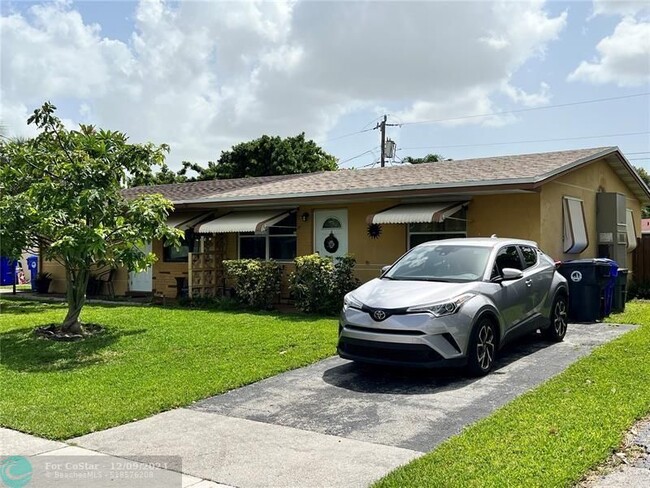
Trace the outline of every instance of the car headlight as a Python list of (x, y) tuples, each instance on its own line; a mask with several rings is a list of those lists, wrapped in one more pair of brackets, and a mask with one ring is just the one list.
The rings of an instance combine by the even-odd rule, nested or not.
[(437, 317), (451, 315), (458, 312), (463, 304), (475, 296), (477, 296), (473, 293), (465, 293), (444, 302), (438, 302), (430, 304), (416, 306), (408, 308), (406, 312), (424, 312), (429, 313)]
[(352, 308), (361, 310), (363, 306), (363, 304), (358, 300), (351, 295), (351, 293), (349, 293), (344, 296), (343, 305), (343, 311), (345, 311), (349, 308)]

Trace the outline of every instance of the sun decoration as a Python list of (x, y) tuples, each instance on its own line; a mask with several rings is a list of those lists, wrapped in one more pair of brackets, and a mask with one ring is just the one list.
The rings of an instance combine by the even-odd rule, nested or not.
[(374, 239), (378, 239), (381, 234), (382, 230), (381, 225), (379, 224), (371, 223), (373, 224), (369, 224), (367, 230), (367, 234), (370, 238)]

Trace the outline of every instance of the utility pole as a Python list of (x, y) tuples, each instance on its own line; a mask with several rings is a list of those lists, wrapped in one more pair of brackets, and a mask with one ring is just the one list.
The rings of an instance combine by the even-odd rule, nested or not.
[(380, 123), (379, 121), (374, 129), (380, 129), (381, 142), (380, 143), (381, 152), (380, 163), (381, 167), (385, 167), (385, 159), (386, 137), (386, 126), (397, 126), (400, 124), (387, 124), (387, 115), (384, 115)]
[(387, 115), (384, 115), (382, 120), (380, 124), (381, 140), (381, 151), (380, 166), (383, 167), (385, 166), (385, 143)]

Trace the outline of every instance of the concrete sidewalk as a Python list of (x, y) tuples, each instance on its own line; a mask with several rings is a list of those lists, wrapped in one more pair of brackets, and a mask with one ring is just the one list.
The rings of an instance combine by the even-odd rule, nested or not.
[(620, 459), (626, 460), (620, 466), (604, 476), (601, 476), (584, 485), (593, 488), (646, 488), (650, 487), (650, 419), (646, 419), (639, 424), (634, 429), (635, 433), (628, 448), (630, 456), (623, 455)]
[[(91, 486), (95, 488), (112, 488), (116, 486), (129, 487), (140, 487), (199, 488), (232, 488), (228, 486), (170, 470), (150, 468), (141, 463), (136, 463), (128, 459), (105, 455), (99, 452), (71, 445), (67, 443), (48, 440), (5, 428), (0, 428), (0, 464), (9, 456), (27, 458), (30, 471), (21, 474), (32, 478), (30, 482), (13, 485), (5, 482), (5, 476), (9, 476), (11, 467), (3, 466), (2, 479), (2, 486), (27, 486), (31, 488), (50, 487), (66, 488), (80, 486)], [(129, 466), (131, 473), (152, 475), (152, 479), (146, 480), (133, 479), (129, 485), (122, 476), (130, 471), (117, 469), (117, 466)], [(104, 470), (93, 469), (93, 466), (102, 464), (108, 467)], [(78, 474), (79, 478), (64, 477), (63, 474)], [(70, 464), (58, 469), (51, 468), (52, 465)], [(80, 477), (84, 474), (95, 474), (95, 476), (84, 479)], [(97, 460), (89, 467), (88, 460)]]

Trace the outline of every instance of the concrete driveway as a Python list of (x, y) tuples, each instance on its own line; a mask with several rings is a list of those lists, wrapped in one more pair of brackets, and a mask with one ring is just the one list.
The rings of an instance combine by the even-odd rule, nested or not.
[(77, 438), (72, 441), (82, 447), (131, 459), (143, 454), (181, 455), (183, 464), (176, 469), (191, 475), (238, 487), (267, 487), (366, 486), (394, 468), (415, 458), (511, 400), (560, 372), (599, 345), (609, 341), (629, 330), (629, 326), (614, 327), (603, 324), (571, 325), (563, 344), (550, 344), (536, 337), (526, 338), (504, 351), (494, 372), (485, 378), (470, 380), (457, 371), (430, 372), (361, 367), (335, 357), (197, 403), (190, 407), (166, 412), (144, 420)]

